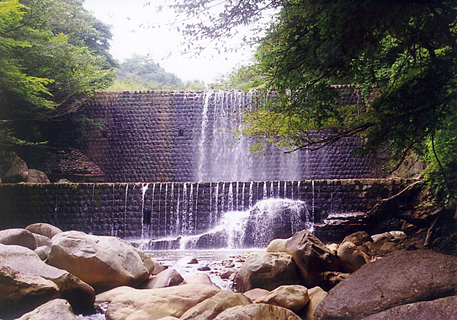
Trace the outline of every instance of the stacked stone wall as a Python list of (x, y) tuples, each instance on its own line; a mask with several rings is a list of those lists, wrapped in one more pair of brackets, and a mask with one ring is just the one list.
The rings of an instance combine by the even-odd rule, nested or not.
[(172, 236), (200, 234), (216, 226), (224, 212), (238, 210), (246, 210), (260, 200), (271, 198), (279, 198), (305, 201), (308, 210), (316, 223), (332, 213), (355, 213), (368, 211), (380, 200), (398, 192), (404, 185), (406, 181), (387, 179), (342, 179), (338, 180), (241, 182), (197, 183), (120, 183), (44, 184), (0, 184), (0, 229), (22, 227), (35, 222), (48, 222), (66, 230), (77, 230), (100, 235), (113, 235), (128, 239), (141, 238), (158, 238)]
[[(223, 143), (216, 142), (215, 135), (226, 135), (231, 138), (234, 134), (216, 126), (215, 121), (227, 117), (236, 117), (242, 119), (240, 108), (235, 107), (241, 93), (227, 92), (218, 93), (156, 91), (144, 92), (100, 93), (87, 105), (84, 111), (87, 117), (102, 125), (87, 131), (82, 152), (102, 169), (108, 182), (166, 182), (290, 180), (321, 179), (375, 178), (380, 176), (369, 157), (359, 155), (353, 151), (361, 144), (357, 137), (343, 139), (334, 145), (325, 147), (316, 151), (299, 151), (289, 156), (290, 160), (285, 160), (284, 150), (279, 150), (273, 145), (266, 145), (264, 156), (254, 157), (247, 149), (249, 142), (240, 147), (235, 139)], [(232, 165), (226, 174), (222, 175), (224, 160), (217, 160), (219, 156), (236, 148), (248, 154), (241, 157), (248, 158), (248, 163), (241, 163), (237, 155), (224, 161)], [(360, 103), (357, 95), (345, 95), (344, 103)], [(241, 168), (249, 170), (247, 174), (232, 178), (231, 174)], [(206, 131), (202, 129), (205, 102), (207, 106), (207, 118)], [(222, 110), (214, 105), (222, 102), (227, 105), (227, 110)], [(203, 175), (198, 173), (199, 166), (210, 173)], [(197, 149), (204, 141), (205, 152)], [(219, 151), (214, 151), (217, 146)]]

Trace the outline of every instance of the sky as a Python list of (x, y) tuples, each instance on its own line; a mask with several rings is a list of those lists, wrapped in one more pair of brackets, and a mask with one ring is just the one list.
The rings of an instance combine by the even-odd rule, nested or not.
[[(168, 8), (165, 0), (84, 0), (84, 7), (91, 12), (98, 19), (111, 26), (111, 31), (113, 35), (110, 52), (119, 63), (135, 54), (147, 56), (157, 63), (167, 71), (175, 74), (184, 81), (200, 80), (208, 84), (212, 82), (219, 76), (226, 74), (238, 65), (248, 63), (252, 56), (251, 48), (242, 49), (235, 53), (218, 54), (215, 48), (205, 50), (198, 56), (195, 51), (190, 54), (182, 54), (184, 37), (176, 30), (176, 24), (172, 25), (177, 18), (173, 10)], [(235, 40), (231, 46), (240, 48), (240, 42)], [(158, 12), (156, 7), (163, 5), (162, 11)]]

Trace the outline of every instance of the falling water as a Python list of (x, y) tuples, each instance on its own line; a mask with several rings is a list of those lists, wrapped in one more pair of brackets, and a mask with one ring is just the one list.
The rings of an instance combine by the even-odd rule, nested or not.
[(195, 161), (197, 163), (195, 177), (196, 181), (216, 181), (236, 182), (274, 180), (298, 180), (302, 176), (299, 152), (287, 154), (273, 146), (265, 148), (265, 157), (255, 155), (249, 150), (256, 141), (240, 134), (243, 128), (243, 114), (256, 107), (252, 95), (237, 91), (210, 91), (205, 93), (199, 133), (195, 143), (196, 148)]
[(268, 199), (260, 201), (247, 210), (241, 211), (228, 211), (224, 213), (217, 226), (204, 233), (195, 235), (181, 236), (177, 238), (169, 237), (157, 240), (143, 241), (140, 243), (140, 247), (145, 250), (166, 249), (203, 249), (226, 248), (230, 249), (245, 248), (257, 248), (264, 247), (272, 240), (276, 238), (288, 238), (296, 232), (305, 228), (311, 229), (313, 225), (312, 222), (313, 218), (308, 211), (305, 203), (299, 200), (279, 199)]
[(149, 186), (149, 183), (144, 183), (146, 184), (142, 184), (142, 194), (141, 207), (141, 211), (143, 215), (142, 224), (142, 233), (141, 238), (143, 239), (145, 235), (144, 236), (145, 226), (144, 212), (145, 202), (145, 195)]

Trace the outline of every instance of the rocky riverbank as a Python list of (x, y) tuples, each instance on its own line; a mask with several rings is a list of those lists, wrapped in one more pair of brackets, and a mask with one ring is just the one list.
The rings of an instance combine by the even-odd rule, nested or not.
[[(77, 319), (76, 314), (89, 314), (97, 311), (105, 313), (107, 319), (160, 319), (164, 320), (181, 319), (335, 319), (451, 319), (457, 315), (457, 257), (438, 253), (419, 248), (404, 232), (394, 231), (371, 235), (363, 231), (348, 235), (340, 244), (324, 244), (310, 232), (303, 230), (288, 239), (278, 239), (271, 242), (266, 251), (259, 251), (238, 259), (236, 264), (231, 261), (220, 262), (220, 269), (213, 265), (202, 267), (198, 274), (184, 277), (174, 268), (164, 266), (125, 241), (115, 237), (95, 236), (76, 231), (63, 232), (54, 226), (38, 223), (23, 229), (0, 230), (0, 319)], [(233, 281), (233, 290), (222, 289), (215, 285), (210, 274)], [(186, 263), (198, 262), (190, 258)]]

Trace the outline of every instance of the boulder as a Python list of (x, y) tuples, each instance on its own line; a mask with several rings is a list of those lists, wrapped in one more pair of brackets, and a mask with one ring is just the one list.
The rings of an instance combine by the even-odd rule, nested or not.
[(286, 286), (281, 286), (275, 289), (266, 295), (259, 298), (253, 301), (255, 303), (263, 303), (270, 304), (286, 308), (295, 312), (298, 312), (304, 308), (309, 301), (308, 290), (306, 287), (299, 285), (284, 285)]
[(195, 257), (191, 256), (186, 256), (181, 258), (180, 258), (177, 263), (178, 264), (182, 265), (191, 264), (197, 264), (199, 263), (197, 259)]
[(192, 275), (185, 278), (183, 282), (183, 284), (197, 284), (214, 285), (214, 284), (208, 274), (204, 273), (199, 273)]
[(303, 278), (303, 284), (308, 287), (313, 287), (321, 284), (322, 278), (320, 274), (325, 271), (339, 271), (340, 269), (339, 263), (337, 257), (331, 253), (329, 249), (315, 236), (310, 232), (305, 229), (294, 234), (286, 243), (286, 250), (293, 258), (298, 267)]
[(266, 251), (269, 252), (286, 252), (286, 248), (285, 245), (288, 239), (273, 239), (268, 245)]
[(218, 315), (214, 320), (278, 320), (301, 320), (294, 312), (285, 308), (272, 305), (268, 304), (251, 304), (244, 306), (237, 306), (226, 310)]
[(300, 284), (296, 269), (296, 265), (289, 254), (282, 253), (259, 252), (248, 257), (236, 274), (235, 279), (235, 286), (238, 292), (245, 292), (254, 288), (262, 288), (268, 290), (272, 290), (282, 285), (296, 284)]
[(151, 274), (154, 275), (156, 275), (163, 271), (167, 269), (168, 267), (163, 265), (163, 264), (153, 259), (152, 260), (154, 264), (153, 269), (153, 270)]
[(34, 251), (40, 258), (41, 260), (46, 261), (48, 258), (50, 251), (50, 247), (46, 246), (38, 246)]
[(29, 168), (27, 177), (25, 180), (26, 183), (51, 183), (47, 176), (44, 172), (34, 169), (30, 169)]
[(304, 319), (309, 320), (313, 320), (314, 311), (321, 301), (326, 297), (328, 293), (321, 288), (319, 287), (312, 287), (314, 288), (308, 289), (308, 291), (309, 301), (305, 308), (304, 313)]
[(151, 271), (146, 266), (137, 250), (129, 243), (116, 237), (88, 235), (82, 232), (76, 231), (67, 231), (55, 235), (52, 239), (52, 245), (48, 260), (51, 265), (68, 271), (92, 286), (98, 291), (102, 291), (111, 288), (124, 285), (136, 286), (148, 279)]
[(357, 246), (359, 246), (367, 242), (372, 242), (373, 240), (371, 236), (365, 231), (359, 231), (354, 233), (353, 233), (345, 237), (341, 243), (350, 242), (351, 242)]
[(33, 223), (35, 224), (28, 225), (25, 229), (35, 234), (45, 236), (51, 239), (53, 238), (53, 236), (59, 233), (63, 233), (61, 229), (57, 227), (47, 223)]
[(364, 320), (386, 320), (391, 319), (414, 320), (444, 319), (455, 319), (457, 314), (457, 296), (448, 297), (429, 301), (418, 302), (399, 306), (398, 306), (364, 318)]
[(338, 249), (337, 253), (337, 257), (339, 258), (343, 271), (350, 273), (354, 272), (370, 260), (362, 251), (361, 252), (358, 248), (353, 242), (347, 241), (341, 244)]
[(212, 297), (207, 299), (186, 311), (180, 318), (180, 320), (212, 320), (219, 314), (225, 310), (237, 306), (241, 306), (251, 304), (251, 300), (242, 294), (233, 292), (228, 290), (223, 290), (218, 293)]
[(317, 307), (314, 315), (316, 319), (338, 318), (359, 319), (400, 305), (429, 300), (457, 294), (457, 257), (437, 253), (425, 250), (418, 250), (414, 251), (405, 251), (397, 252), (376, 261), (366, 264), (332, 289), (327, 296)]
[(32, 311), (25, 314), (16, 320), (42, 320), (46, 319), (59, 320), (78, 320), (74, 314), (70, 304), (66, 300), (62, 299), (54, 299), (38, 307)]
[(327, 271), (322, 273), (322, 288), (327, 291), (331, 289), (337, 285), (339, 283), (347, 278), (347, 277), (351, 274), (342, 272), (334, 271)]
[(15, 315), (19, 312), (22, 313), (30, 311), (42, 304), (52, 299), (60, 297), (69, 301), (74, 310), (83, 311), (92, 310), (95, 297), (94, 289), (79, 279), (67, 272), (48, 265), (41, 260), (36, 253), (29, 249), (20, 246), (0, 244), (0, 293), (0, 317)]
[(335, 243), (330, 243), (332, 244), (325, 244), (325, 245), (333, 255), (337, 255), (337, 252), (339, 245)]
[(389, 232), (392, 236), (395, 241), (401, 240), (407, 238), (407, 236), (405, 232), (403, 231), (389, 231)]
[(385, 233), (372, 235), (373, 242), (369, 243), (366, 244), (369, 249), (375, 251), (380, 250), (383, 244), (393, 239), (393, 236), (388, 232), (383, 232)]
[(9, 245), (16, 245), (25, 247), (33, 250), (37, 247), (37, 243), (32, 233), (24, 229), (16, 228), (12, 229), (0, 230), (0, 244)]
[(391, 252), (395, 251), (397, 247), (397, 243), (389, 241), (388, 241), (384, 243), (379, 250), (380, 251), (385, 253), (386, 252)]
[(129, 287), (119, 287), (97, 295), (96, 300), (96, 304), (108, 303), (108, 307), (106, 313), (107, 318), (111, 320), (136, 319), (147, 319), (149, 320), (160, 319), (167, 316), (180, 317), (189, 309), (218, 293), (220, 289), (214, 286), (200, 285), (183, 285), (171, 287), (154, 289), (136, 289)]
[(42, 246), (46, 246), (50, 248), (51, 248), (52, 244), (52, 240), (46, 236), (40, 235), (41, 234), (32, 233), (32, 234), (35, 239), (37, 246), (38, 247)]
[(158, 274), (151, 279), (147, 281), (140, 287), (146, 289), (151, 289), (167, 287), (174, 286), (181, 284), (183, 280), (182, 276), (173, 268), (168, 268)]
[(270, 293), (271, 291), (264, 289), (259, 288), (255, 288), (244, 292), (244, 295), (253, 301), (257, 299)]
[(29, 173), (29, 170), (25, 161), (18, 157), (15, 153), (9, 152), (2, 152), (0, 156), (0, 175), (2, 183), (16, 183), (25, 181)]
[[(139, 255), (142, 262), (147, 269), (150, 275), (155, 273), (153, 272), (156, 271), (157, 271), (156, 275), (157, 274), (166, 269), (166, 268), (160, 265), (160, 264), (142, 251), (134, 247), (133, 246), (133, 250), (135, 250), (138, 255)], [(157, 267), (159, 269), (158, 270), (154, 269)], [(161, 267), (164, 269), (160, 270), (159, 270)]]

